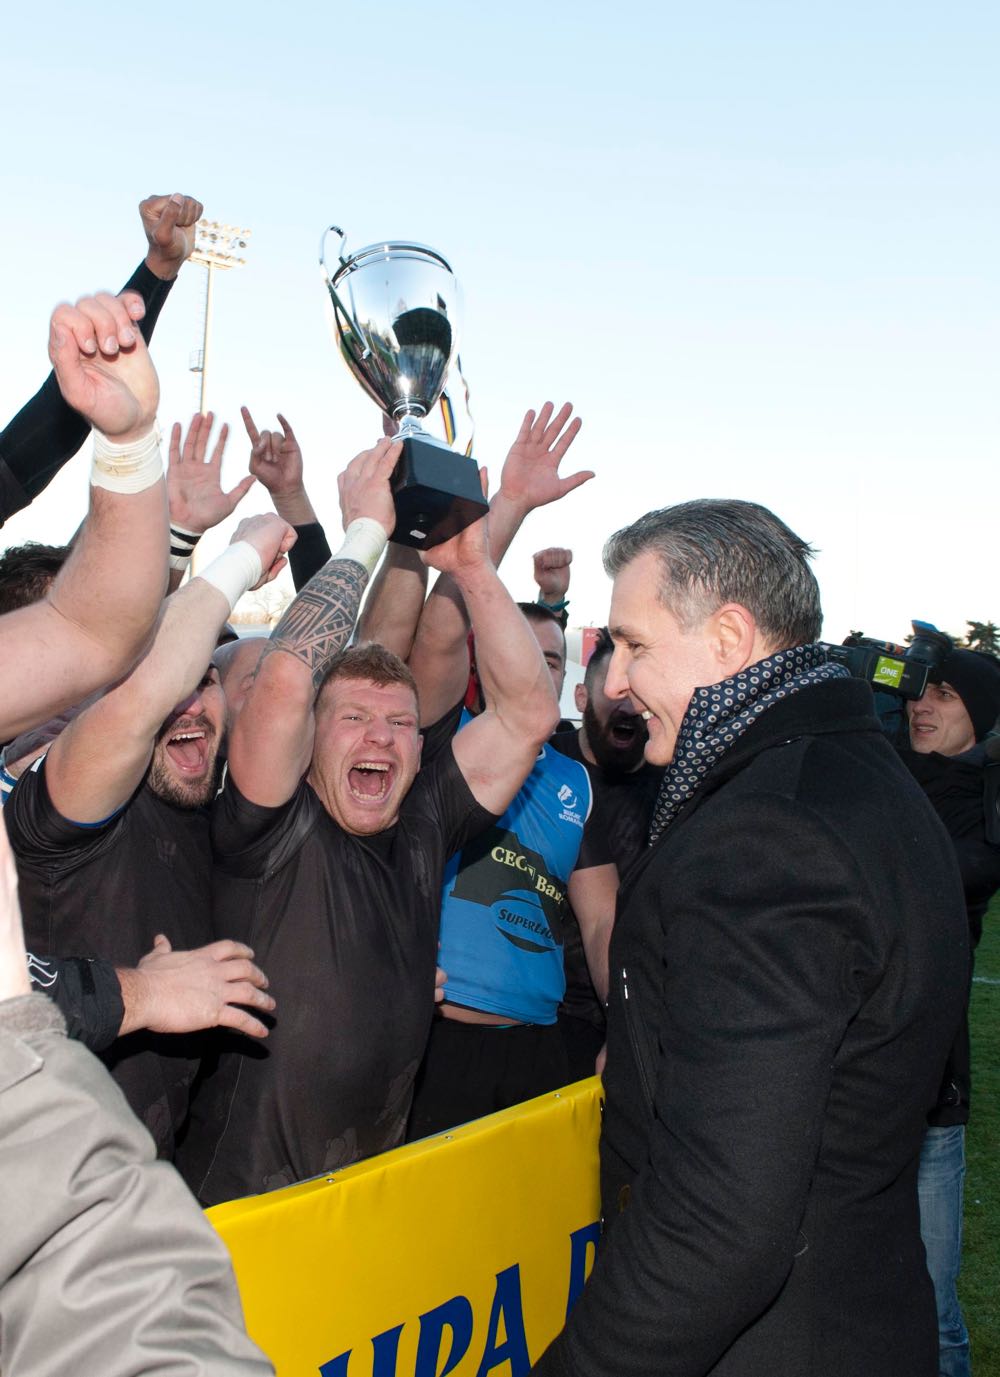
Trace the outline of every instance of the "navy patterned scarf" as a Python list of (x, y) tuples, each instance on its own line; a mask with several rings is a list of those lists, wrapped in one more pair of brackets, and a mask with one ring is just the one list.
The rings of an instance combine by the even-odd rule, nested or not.
[(672, 761), (667, 766), (655, 807), (649, 833), (649, 845), (653, 845), (696, 791), (710, 768), (718, 762), (761, 714), (778, 701), (810, 685), (834, 678), (849, 677), (845, 667), (827, 660), (825, 650), (815, 643), (778, 652), (716, 685), (696, 688), (679, 731)]

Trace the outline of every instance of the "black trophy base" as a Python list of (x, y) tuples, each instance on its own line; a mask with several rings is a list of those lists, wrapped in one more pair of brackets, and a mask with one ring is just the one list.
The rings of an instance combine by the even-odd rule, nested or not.
[(446, 445), (429, 436), (408, 436), (402, 441), (403, 451), (392, 476), (396, 523), (392, 541), (418, 549), (428, 549), (444, 542), (486, 514), (489, 505), (482, 495), (478, 466), (473, 459), (457, 454)]

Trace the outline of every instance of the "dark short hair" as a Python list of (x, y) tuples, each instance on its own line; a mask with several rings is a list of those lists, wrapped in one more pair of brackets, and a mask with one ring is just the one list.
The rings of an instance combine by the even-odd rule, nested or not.
[(685, 629), (698, 624), (724, 603), (733, 602), (747, 608), (774, 649), (784, 649), (818, 640), (823, 615), (818, 586), (808, 561), (815, 551), (765, 507), (748, 501), (700, 499), (651, 512), (609, 538), (604, 550), (604, 567), (612, 578), (634, 559), (648, 551), (656, 555), (662, 572), (657, 597)]
[(538, 624), (552, 624), (556, 626), (562, 635), (565, 656), (565, 630), (559, 616), (548, 608), (535, 602), (519, 602), (516, 604), (528, 621)]
[(599, 631), (595, 644), (584, 671), (584, 684), (590, 690), (601, 664), (613, 654), (614, 644), (607, 627), (602, 627)]
[(331, 682), (343, 680), (356, 680), (367, 681), (378, 687), (400, 684), (410, 689), (419, 706), (419, 696), (416, 682), (406, 663), (395, 654), (376, 642), (369, 642), (343, 649), (334, 657), (326, 671), (317, 693), (317, 700)]
[(36, 602), (43, 598), (68, 557), (70, 547), (66, 545), (56, 546), (32, 541), (22, 545), (8, 548), (0, 558), (0, 614), (5, 614)]

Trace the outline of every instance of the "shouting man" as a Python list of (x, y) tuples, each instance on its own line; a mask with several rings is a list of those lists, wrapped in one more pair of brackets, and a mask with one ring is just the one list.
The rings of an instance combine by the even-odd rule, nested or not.
[(467, 602), (478, 636), (487, 710), (420, 774), (419, 710), (413, 677), (402, 662), (378, 645), (341, 651), (353, 629), (362, 592), (395, 525), (389, 480), (401, 447), (387, 440), (355, 459), (340, 480), (346, 543), (297, 596), (271, 636), (231, 737), (228, 779), (212, 822), (217, 861), (216, 916), (221, 928), (249, 940), (275, 987), (288, 992), (265, 1050), (227, 1048), (199, 1093), (180, 1163), (192, 1189), (206, 1204), (277, 1187), (395, 1146), (402, 1140), (413, 1084), (431, 1021), (441, 879), (447, 857), (500, 814), (519, 788), (557, 717), (556, 699), (539, 648), (489, 560), (483, 521), (426, 554), (427, 563), (450, 572)]

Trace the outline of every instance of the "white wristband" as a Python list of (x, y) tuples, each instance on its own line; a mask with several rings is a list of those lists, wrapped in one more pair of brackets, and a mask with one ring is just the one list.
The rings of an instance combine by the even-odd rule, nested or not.
[(339, 551), (334, 555), (334, 559), (349, 559), (362, 565), (371, 576), (388, 542), (388, 537), (383, 526), (373, 518), (362, 517), (356, 519), (349, 524), (345, 532), (344, 541)]
[(94, 449), (91, 473), (91, 484), (115, 493), (134, 494), (152, 486), (163, 477), (163, 465), (160, 450), (159, 428), (154, 421), (152, 429), (138, 440), (123, 444), (111, 440), (100, 431), (94, 430)]
[(203, 570), (196, 576), (219, 590), (228, 600), (230, 614), (241, 596), (261, 580), (263, 572), (262, 561), (256, 549), (247, 541), (241, 540), (229, 546)]
[(186, 571), (190, 563), (196, 546), (201, 537), (201, 533), (193, 532), (176, 525), (171, 525), (169, 532), (169, 567), (182, 573)]

